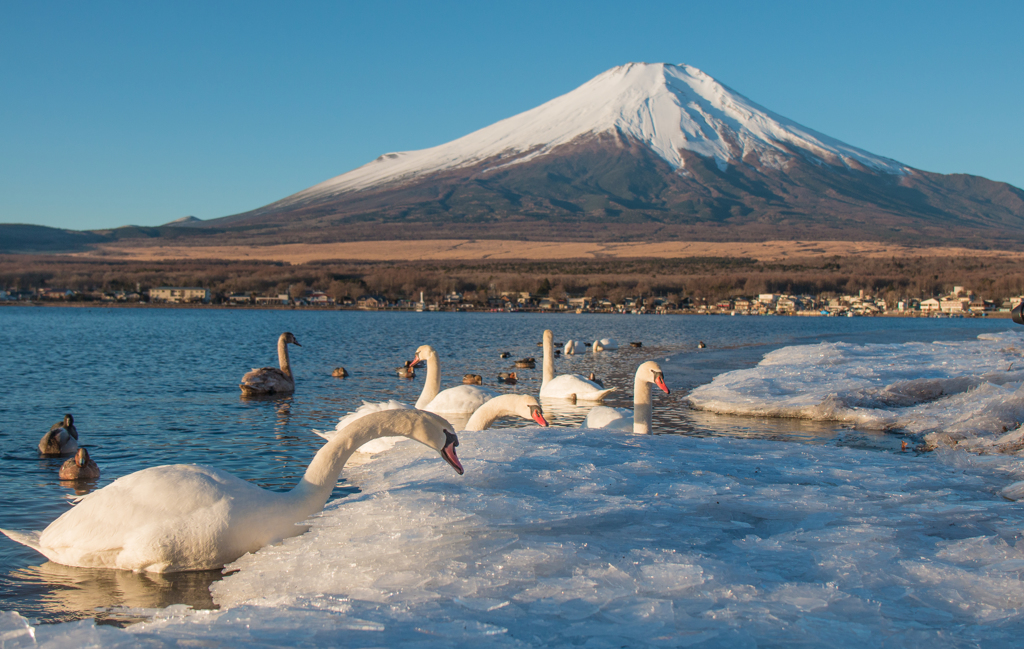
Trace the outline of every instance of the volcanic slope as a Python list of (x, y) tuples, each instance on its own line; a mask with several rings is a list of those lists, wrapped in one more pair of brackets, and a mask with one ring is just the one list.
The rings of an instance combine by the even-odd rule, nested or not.
[(765, 109), (692, 66), (633, 63), (611, 69), (565, 95), (443, 145), (424, 150), (384, 154), (368, 164), (259, 209), (190, 226), (221, 228), (255, 237), (271, 232), (277, 241), (462, 237), (616, 241), (675, 238), (720, 241), (756, 241), (768, 239), (867, 240), (937, 244), (989, 245), (1024, 240), (1024, 191), (1007, 184), (962, 174), (945, 175), (921, 171), (843, 143)]

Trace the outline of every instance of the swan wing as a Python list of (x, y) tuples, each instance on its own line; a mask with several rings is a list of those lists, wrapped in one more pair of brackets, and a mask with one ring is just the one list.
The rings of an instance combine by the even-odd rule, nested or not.
[(632, 410), (621, 408), (613, 408), (605, 406), (596, 406), (589, 411), (587, 416), (582, 425), (583, 428), (617, 430), (632, 432), (634, 419)]
[(598, 402), (603, 399), (606, 395), (615, 390), (615, 388), (606, 389), (591, 381), (579, 375), (573, 374), (558, 375), (541, 388), (540, 396), (547, 398), (571, 398), (575, 396), (577, 400)]
[(265, 394), (294, 391), (294, 382), (278, 368), (266, 367), (254, 369), (244, 375), (239, 387), (246, 392)]
[(461, 385), (441, 391), (423, 410), (436, 414), (470, 414), (486, 402), (500, 394), (497, 390), (473, 385)]
[[(352, 412), (342, 417), (333, 429), (325, 431), (313, 430), (316, 434), (328, 440), (333, 439), (336, 434), (355, 421), (370, 414), (387, 410), (412, 409), (412, 407), (396, 400), (390, 400), (382, 402), (371, 402), (363, 401), (362, 405)], [(359, 449), (364, 452), (371, 452), (363, 450), (366, 445)], [(379, 438), (382, 439), (393, 439), (391, 438)]]

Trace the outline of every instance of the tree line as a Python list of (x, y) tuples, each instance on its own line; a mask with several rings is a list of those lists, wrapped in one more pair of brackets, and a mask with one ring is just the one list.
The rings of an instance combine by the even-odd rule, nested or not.
[(33, 255), (1, 255), (0, 260), (0, 287), (12, 292), (54, 288), (85, 292), (135, 291), (160, 286), (198, 286), (220, 295), (238, 293), (302, 295), (307, 290), (323, 291), (338, 301), (370, 293), (393, 299), (418, 299), (422, 291), (429, 302), (455, 291), (481, 303), (506, 291), (526, 292), (543, 297), (586, 296), (618, 302), (628, 296), (679, 296), (711, 301), (773, 292), (828, 297), (863, 292), (893, 301), (910, 298), (926, 298), (949, 293), (954, 285), (964, 286), (984, 299), (1001, 300), (1024, 294), (1024, 274), (1012, 259), (977, 257), (941, 257), (869, 258), (850, 256), (810, 257), (768, 262), (742, 258), (695, 257), (678, 259), (617, 259), (549, 261), (380, 262), (325, 261), (294, 265), (282, 262), (209, 260), (142, 261)]

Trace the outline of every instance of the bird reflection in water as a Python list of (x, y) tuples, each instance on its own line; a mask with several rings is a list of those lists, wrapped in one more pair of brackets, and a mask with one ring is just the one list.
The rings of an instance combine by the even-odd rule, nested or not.
[(21, 610), (21, 614), (31, 617), (43, 617), (52, 622), (64, 622), (93, 618), (100, 624), (124, 626), (149, 619), (151, 611), (174, 605), (184, 605), (196, 610), (208, 610), (218, 608), (210, 592), (210, 585), (224, 577), (220, 570), (161, 574), (157, 573), (136, 573), (131, 571), (72, 567), (50, 562), (37, 566), (32, 566), (12, 571), (4, 581), (20, 589), (45, 591), (38, 600), (39, 611)]
[(282, 395), (278, 394), (266, 395), (248, 395), (242, 394), (239, 399), (244, 403), (250, 403), (254, 404), (265, 403), (273, 405), (276, 412), (276, 422), (274, 426), (275, 438), (280, 439), (289, 438), (294, 437), (285, 432), (289, 423), (293, 398), (293, 394)]
[(74, 493), (75, 497), (85, 496), (97, 488), (98, 479), (84, 479), (68, 480), (60, 479), (59, 484), (63, 487), (72, 490)]

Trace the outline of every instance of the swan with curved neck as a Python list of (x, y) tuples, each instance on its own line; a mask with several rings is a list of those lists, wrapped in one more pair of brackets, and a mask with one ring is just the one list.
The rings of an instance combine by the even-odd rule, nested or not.
[(323, 509), (347, 460), (361, 444), (382, 436), (402, 436), (414, 439), (436, 450), (460, 475), (464, 471), (454, 448), (459, 444), (450, 424), (439, 416), (419, 411), (400, 410), (377, 413), (359, 420), (322, 447), (313, 458), (299, 484), (289, 492), (271, 492), (214, 467), (190, 465), (159, 466), (132, 473), (87, 496), (41, 532), (0, 531), (16, 541), (33, 548), (55, 563), (81, 567), (95, 567), (154, 572), (174, 572), (215, 569), (261, 547), (305, 532), (304, 521)]
[(542, 384), (539, 395), (543, 398), (554, 398), (596, 402), (600, 401), (616, 388), (604, 389), (593, 382), (577, 374), (554, 375), (553, 333), (549, 330), (545, 330), (543, 336), (543, 375)]
[(652, 426), (652, 386), (656, 385), (668, 395), (670, 391), (664, 380), (664, 376), (659, 364), (653, 361), (649, 361), (640, 365), (636, 372), (634, 386), (634, 405), (633, 410), (600, 406), (591, 409), (582, 425), (583, 428), (620, 430), (626, 432), (631, 431), (637, 434), (649, 434)]
[(284, 332), (279, 336), (277, 348), (280, 368), (266, 367), (253, 369), (244, 375), (239, 386), (243, 394), (247, 396), (258, 396), (276, 394), (282, 394), (294, 392), (294, 380), (290, 365), (287, 344), (293, 344), (301, 347), (291, 332)]
[[(489, 428), (499, 417), (515, 416), (534, 421), (539, 425), (545, 427), (549, 425), (537, 400), (530, 395), (514, 394), (502, 394), (486, 402), (475, 411), (462, 430), (469, 431), (477, 431)], [(313, 431), (322, 437), (329, 440), (333, 438), (353, 422), (375, 412), (390, 409), (410, 409), (407, 405), (394, 401), (379, 403), (365, 403), (361, 407), (341, 420), (335, 430), (325, 431)], [(401, 441), (399, 437), (383, 437), (366, 442), (357, 452), (365, 454), (377, 454), (388, 450)]]
[(427, 365), (427, 373), (421, 394), (414, 407), (441, 415), (450, 414), (468, 415), (474, 412), (483, 404), (501, 393), (494, 390), (475, 385), (460, 385), (440, 392), (440, 365), (437, 353), (430, 345), (422, 345), (416, 351), (412, 365), (424, 360)]
[(44, 434), (38, 445), (38, 449), (41, 454), (50, 456), (63, 455), (73, 455), (78, 449), (78, 434), (72, 414), (66, 414), (63, 419), (52, 426), (48, 432)]

